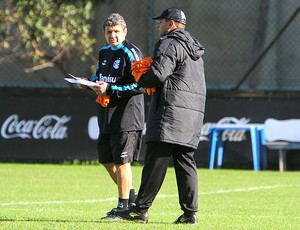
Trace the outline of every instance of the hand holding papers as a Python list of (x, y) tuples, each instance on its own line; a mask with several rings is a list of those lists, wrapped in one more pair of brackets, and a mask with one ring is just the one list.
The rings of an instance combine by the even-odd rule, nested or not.
[[(98, 95), (101, 94), (101, 88), (102, 88), (106, 90), (107, 84), (107, 83), (102, 84), (104, 83), (98, 85), (97, 83), (89, 81), (85, 79), (77, 77), (69, 73), (68, 75), (72, 78), (63, 78), (70, 83), (74, 84), (87, 86), (92, 88), (95, 92), (98, 96), (97, 95), (96, 102), (100, 104), (101, 104), (102, 107), (107, 107), (110, 101), (110, 96), (104, 95), (103, 94), (106, 92), (102, 92), (102, 94), (103, 95)], [(97, 86), (97, 88), (93, 88), (95, 86)], [(78, 87), (81, 88), (83, 87)]]

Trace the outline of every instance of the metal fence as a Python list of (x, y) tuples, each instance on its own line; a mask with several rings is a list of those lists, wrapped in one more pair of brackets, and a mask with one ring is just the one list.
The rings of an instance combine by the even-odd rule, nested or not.
[(66, 88), (73, 87), (62, 80), (68, 72), (82, 76), (93, 76), (93, 67), (96, 63), (98, 50), (105, 42), (103, 37), (101, 25), (106, 16), (114, 11), (123, 15), (128, 25), (128, 33), (127, 38), (138, 46), (143, 52), (145, 56), (152, 54), (152, 49), (157, 37), (155, 23), (151, 20), (152, 16), (160, 14), (164, 9), (171, 7), (181, 8), (187, 16), (187, 30), (205, 46), (206, 50), (204, 56), (206, 79), (208, 89), (221, 90), (230, 90), (234, 89), (300, 91), (300, 83), (298, 79), (300, 75), (300, 48), (299, 44), (300, 38), (300, 5), (299, 0), (230, 0), (224, 1), (208, 0), (127, 0), (121, 1), (115, 0), (108, 1), (102, 0), (94, 6), (95, 16), (92, 22), (93, 28), (93, 36), (97, 38), (98, 42), (94, 47), (94, 59), (88, 59), (85, 63), (78, 58), (75, 53), (71, 54), (63, 60), (65, 70), (49, 68), (28, 74), (23, 71), (24, 67), (27, 63), (20, 61), (9, 63), (0, 63), (0, 86), (38, 87), (55, 88), (59, 87)]

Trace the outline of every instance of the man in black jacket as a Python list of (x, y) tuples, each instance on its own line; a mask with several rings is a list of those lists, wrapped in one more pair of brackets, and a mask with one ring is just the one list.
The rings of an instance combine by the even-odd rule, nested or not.
[(206, 95), (206, 86), (205, 82), (203, 61), (201, 57), (204, 52), (204, 47), (184, 29), (186, 24), (186, 18), (184, 14), (180, 9), (170, 8), (164, 11), (161, 15), (153, 18), (154, 20), (158, 20), (158, 30), (160, 38), (155, 47), (153, 61), (149, 70), (143, 75), (137, 83), (140, 87), (151, 88), (156, 87), (156, 91), (151, 98), (150, 106), (147, 120), (146, 141), (147, 146), (141, 184), (136, 201), (136, 207), (129, 210), (115, 213), (119, 218), (144, 223), (148, 223), (148, 210), (151, 206), (164, 180), (169, 162), (172, 156), (176, 174), (180, 206), (184, 213), (174, 222), (175, 224), (186, 223), (196, 224), (198, 222), (195, 214), (198, 210), (198, 184), (196, 164), (194, 158), (194, 152), (198, 147), (201, 129), (203, 123)]

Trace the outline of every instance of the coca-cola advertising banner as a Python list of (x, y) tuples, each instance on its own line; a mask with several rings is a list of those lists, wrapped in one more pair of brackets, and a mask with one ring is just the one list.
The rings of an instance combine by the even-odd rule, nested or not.
[(14, 90), (1, 92), (0, 103), (1, 107), (0, 122), (0, 148), (0, 161), (7, 161), (47, 162), (54, 161), (72, 160), (77, 159), (82, 160), (97, 159), (95, 130), (98, 133), (98, 125), (95, 118), (97, 111), (97, 104), (95, 101), (95, 95), (90, 92), (86, 92), (78, 90), (67, 91), (57, 90), (23, 90), (21, 91)]
[[(99, 133), (97, 119), (97, 104), (95, 100), (96, 96), (92, 93), (75, 89), (71, 90), (36, 90), (15, 89), (1, 91), (0, 103), (1, 107), (0, 120), (0, 161), (19, 162), (54, 162), (66, 160), (97, 160), (97, 139)], [(300, 118), (299, 107), (300, 99), (295, 99), (236, 97), (213, 96), (208, 93), (206, 105), (205, 121), (202, 130), (199, 147), (195, 154), (197, 163), (204, 165), (208, 165), (209, 156), (208, 149), (210, 129), (211, 124), (221, 124), (234, 123), (238, 124), (257, 123), (262, 123), (268, 118), (285, 119)], [(224, 149), (224, 163), (238, 163), (252, 166), (252, 158), (249, 134), (241, 130), (231, 130), (223, 132)], [(278, 164), (278, 154), (274, 152), (268, 152), (269, 163)], [(299, 163), (300, 154), (292, 154), (288, 156), (287, 163)], [(144, 154), (145, 145), (141, 148)]]

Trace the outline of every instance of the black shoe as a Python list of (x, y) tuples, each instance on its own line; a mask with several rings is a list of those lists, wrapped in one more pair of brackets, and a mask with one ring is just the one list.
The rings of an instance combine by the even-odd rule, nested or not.
[(116, 212), (115, 215), (120, 218), (124, 220), (132, 221), (140, 223), (145, 223), (145, 225), (148, 221), (148, 213), (143, 214), (139, 212), (133, 207), (134, 208), (128, 209), (130, 210), (120, 211)]
[(109, 214), (111, 215), (108, 215), (100, 218), (103, 220), (108, 220), (119, 221), (123, 220), (123, 219), (119, 217), (114, 214)]
[(107, 215), (103, 217), (100, 219), (113, 220), (117, 220), (119, 219), (120, 221), (120, 218), (119, 218), (114, 214), (119, 211), (123, 211), (123, 209), (119, 208), (113, 208), (113, 209), (105, 214)]
[(106, 216), (113, 215), (115, 214), (115, 212), (124, 210), (120, 208), (113, 208), (112, 210), (106, 213), (108, 215)]
[(176, 219), (173, 223), (174, 224), (196, 224), (198, 223), (197, 216), (195, 214), (189, 217), (186, 217), (183, 213), (181, 216)]

